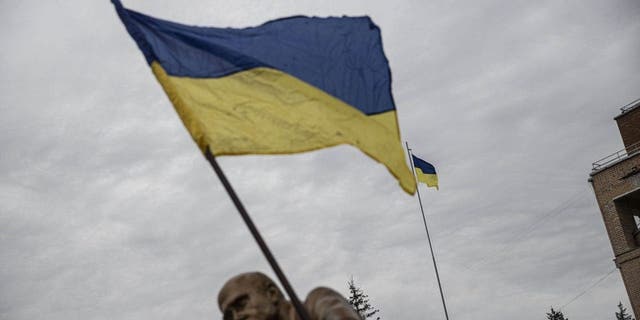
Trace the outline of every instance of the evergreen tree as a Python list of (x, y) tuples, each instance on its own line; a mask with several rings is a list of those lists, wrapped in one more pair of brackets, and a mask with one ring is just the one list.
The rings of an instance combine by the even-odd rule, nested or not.
[[(370, 305), (368, 297), (360, 288), (355, 285), (353, 278), (352, 277), (348, 284), (350, 295), (348, 301), (362, 318), (366, 320), (372, 317), (379, 312), (379, 310)], [(380, 317), (376, 317), (376, 320), (380, 320)]]
[(551, 306), (551, 312), (547, 313), (546, 314), (548, 320), (568, 320), (568, 319), (567, 317), (566, 319), (561, 311), (555, 311)]
[(625, 309), (620, 301), (618, 305), (619, 310), (620, 311), (615, 313), (616, 317), (616, 320), (634, 320), (631, 315), (628, 315), (626, 307)]

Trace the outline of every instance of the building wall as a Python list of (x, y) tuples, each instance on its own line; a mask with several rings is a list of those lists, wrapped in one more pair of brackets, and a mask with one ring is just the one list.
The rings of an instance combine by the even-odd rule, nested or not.
[(640, 153), (637, 153), (600, 171), (592, 173), (591, 181), (602, 215), (603, 220), (610, 239), (615, 258), (615, 262), (621, 273), (636, 319), (640, 314), (640, 243), (634, 236), (637, 232), (637, 226), (632, 215), (637, 215), (640, 208), (636, 200), (623, 200), (630, 198), (629, 193), (637, 197), (640, 193)]
[(616, 259), (616, 264), (620, 270), (630, 301), (632, 305), (631, 308), (633, 311), (637, 320), (640, 315), (640, 307), (638, 299), (640, 299), (640, 250), (636, 249), (633, 257), (628, 257), (630, 260), (620, 263), (620, 259)]
[(636, 106), (638, 107), (633, 108), (628, 111), (623, 113), (615, 118), (625, 147), (629, 151), (629, 147), (635, 144), (640, 142), (640, 106)]

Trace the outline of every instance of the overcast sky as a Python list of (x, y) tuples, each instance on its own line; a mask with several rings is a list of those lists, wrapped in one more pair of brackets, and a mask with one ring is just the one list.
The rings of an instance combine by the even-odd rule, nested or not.
[[(385, 52), (390, 61), (401, 132), (417, 155), (437, 166), (441, 190), (421, 188), (451, 319), (543, 319), (550, 306), (560, 307), (570, 319), (613, 319), (618, 301), (629, 304), (588, 179), (592, 162), (623, 148), (614, 119), (621, 106), (640, 97), (640, 2), (634, 0), (476, 1), (211, 1), (127, 0), (124, 6), (155, 16), (187, 24), (238, 27), (254, 26), (275, 18), (299, 14), (320, 16), (369, 15), (381, 27)], [(230, 276), (240, 272), (258, 270), (273, 274), (205, 159), (195, 146), (109, 1), (4, 1), (0, 1), (0, 258), (0, 319), (222, 319), (216, 304), (217, 291)], [(352, 147), (343, 146), (291, 156), (247, 156), (219, 158), (221, 164), (301, 297), (315, 286), (327, 285), (347, 294), (346, 283), (352, 275), (385, 319), (444, 319), (417, 199), (403, 192), (385, 168)]]

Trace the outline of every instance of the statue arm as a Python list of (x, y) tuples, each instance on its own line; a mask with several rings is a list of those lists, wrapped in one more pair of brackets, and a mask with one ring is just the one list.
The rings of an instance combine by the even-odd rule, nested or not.
[(362, 320), (361, 318), (345, 298), (335, 291), (331, 289), (323, 287), (319, 287), (311, 291), (307, 297), (305, 305), (310, 314), (310, 317), (314, 320)]

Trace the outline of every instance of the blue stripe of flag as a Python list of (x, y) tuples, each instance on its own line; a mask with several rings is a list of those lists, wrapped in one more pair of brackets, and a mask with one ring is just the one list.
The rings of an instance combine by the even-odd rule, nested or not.
[(412, 154), (414, 165), (416, 168), (420, 168), (423, 173), (426, 174), (436, 174), (436, 171), (434, 166), (427, 162), (419, 158)]

